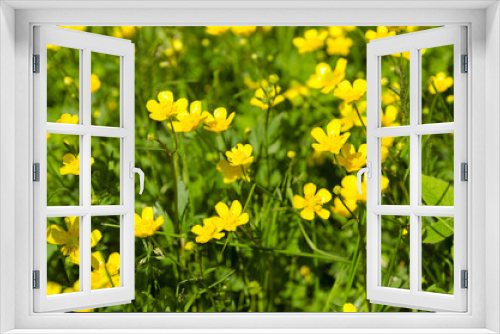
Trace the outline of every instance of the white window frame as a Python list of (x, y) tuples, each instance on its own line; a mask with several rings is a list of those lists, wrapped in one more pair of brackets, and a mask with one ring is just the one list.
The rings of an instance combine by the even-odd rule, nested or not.
[[(467, 310), (467, 290), (461, 287), (461, 270), (467, 270), (467, 238), (466, 234), (467, 222), (467, 186), (469, 182), (461, 180), (461, 163), (467, 163), (467, 138), (466, 133), (467, 97), (467, 73), (462, 73), (461, 64), (461, 55), (467, 55), (466, 26), (456, 26), (444, 27), (371, 41), (367, 46), (367, 114), (368, 120), (367, 139), (369, 175), (367, 189), (367, 298), (373, 303), (429, 310), (454, 311), (463, 312)], [(454, 217), (454, 243), (453, 274), (454, 294), (433, 293), (422, 291), (422, 236), (421, 222), (423, 216), (446, 217)], [(422, 124), (421, 106), (422, 96), (422, 62), (421, 49), (453, 45), (454, 111), (454, 122)], [(432, 134), (454, 134), (454, 206), (430, 206), (422, 205), (421, 176), (422, 167), (421, 136)], [(410, 121), (408, 125), (389, 127), (381, 127), (381, 57), (406, 51), (410, 51)], [(410, 284), (409, 289), (401, 289), (382, 286), (381, 267), (382, 219), (383, 215), (408, 216), (410, 221), (410, 257), (409, 270)], [(399, 137), (408, 136), (410, 143), (410, 205), (381, 205), (381, 138), (386, 137)]]
[[(128, 40), (48, 26), (34, 26), (34, 51), (39, 57), (39, 73), (33, 73), (34, 95), (33, 103), (34, 115), (34, 162), (39, 164), (39, 181), (33, 184), (34, 218), (34, 270), (39, 270), (39, 289), (34, 289), (34, 312), (65, 311), (78, 310), (110, 305), (125, 304), (134, 299), (135, 290), (134, 212), (135, 192), (133, 173), (129, 170), (134, 168), (135, 159), (134, 52), (134, 45)], [(79, 270), (80, 292), (47, 296), (47, 218), (75, 216), (80, 217), (79, 222), (80, 263)], [(80, 81), (79, 124), (70, 124), (47, 122), (47, 92), (50, 84), (47, 80), (47, 45), (52, 45), (79, 50), (79, 77)], [(47, 206), (47, 133), (74, 135), (78, 136), (80, 156), (79, 206)], [(91, 218), (98, 216), (120, 216), (120, 286), (106, 289), (91, 290)], [(93, 52), (119, 57), (120, 65), (120, 104), (120, 124), (116, 127), (91, 125), (91, 56)], [(91, 141), (95, 137), (120, 139), (120, 203), (116, 205), (91, 205)]]
[[(497, 3), (468, 1), (460, 2), (387, 2), (381, 1), (361, 2), (256, 2), (224, 3), (209, 1), (202, 3), (114, 2), (26, 2), (8, 1), (1, 4), (0, 23), (2, 29), (0, 37), (2, 48), (0, 59), (2, 72), (0, 91), (2, 98), (1, 103), (0, 182), (4, 182), (0, 190), (1, 208), (15, 204), (15, 211), (1, 210), (1, 234), (0, 263), (2, 271), (0, 279), (2, 330), (16, 329), (13, 333), (37, 333), (36, 329), (49, 329), (50, 333), (72, 333), (71, 328), (92, 329), (92, 333), (111, 333), (113, 329), (143, 328), (129, 333), (142, 332), (147, 328), (158, 329), (158, 333), (174, 333), (176, 328), (194, 329), (183, 333), (212, 329), (211, 332), (249, 332), (237, 328), (252, 328), (256, 332), (299, 332), (346, 333), (340, 328), (352, 328), (349, 333), (416, 333), (409, 328), (419, 328), (421, 333), (491, 333), (500, 331), (499, 263), (500, 177), (496, 167), (500, 164), (500, 138), (498, 134), (500, 101), (498, 91), (500, 87), (500, 14)], [(34, 314), (32, 305), (30, 244), (33, 212), (25, 208), (31, 207), (32, 184), (30, 180), (31, 162), (32, 106), (28, 97), (32, 95), (30, 74), (32, 26), (36, 24), (89, 25), (334, 25), (425, 25), (464, 24), (469, 27), (469, 102), (468, 128), (470, 161), (469, 175), (472, 182), (469, 188), (469, 238), (468, 249), (469, 287), (468, 291), (469, 309), (467, 313), (399, 314), (145, 314)], [(15, 127), (15, 149), (11, 144), (13, 131), (9, 131), (8, 126)], [(15, 203), (7, 200), (15, 186)], [(486, 139), (495, 148), (487, 153)], [(14, 92), (12, 85), (15, 77), (15, 98), (7, 95)], [(6, 173), (15, 171), (15, 181)], [(124, 9), (124, 7), (145, 9), (144, 10)]]

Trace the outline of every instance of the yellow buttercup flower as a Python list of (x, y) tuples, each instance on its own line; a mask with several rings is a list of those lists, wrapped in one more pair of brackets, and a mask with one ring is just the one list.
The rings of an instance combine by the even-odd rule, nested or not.
[[(79, 175), (80, 162), (79, 155), (79, 153), (76, 157), (73, 153), (68, 153), (63, 156), (63, 166), (61, 167), (59, 171), (61, 175), (69, 175), (67, 174)], [(91, 158), (91, 164), (95, 163), (94, 162), (94, 158), (92, 156)]]
[(73, 79), (71, 77), (67, 76), (65, 76), (63, 80), (63, 81), (65, 85), (69, 85), (73, 83)]
[(315, 184), (311, 183), (307, 183), (303, 188), (304, 193), (304, 197), (295, 194), (292, 200), (293, 207), (300, 210), (301, 208), (300, 216), (304, 219), (309, 220), (313, 220), (316, 214), (323, 219), (328, 219), (330, 216), (330, 212), (326, 209), (323, 208), (323, 205), (327, 203), (332, 199), (332, 195), (327, 189), (323, 188), (316, 193), (317, 188)]
[[(64, 256), (69, 256), (72, 263), (79, 264), (80, 235), (79, 230), (79, 217), (65, 217), (64, 222), (66, 226), (65, 230), (61, 226), (52, 224), (47, 229), (47, 242), (56, 245), (63, 245), (61, 251)], [(91, 247), (96, 246), (103, 236), (99, 230), (96, 229), (91, 232)]]
[(211, 35), (221, 35), (228, 31), (230, 27), (228, 26), (207, 26), (205, 32)]
[(78, 124), (79, 120), (79, 119), (78, 115), (72, 115), (68, 113), (65, 113), (61, 115), (61, 117), (55, 122), (59, 123), (72, 124)]
[[(366, 144), (362, 144), (359, 148), (357, 153), (354, 146), (347, 143), (343, 145), (341, 151), (342, 155), (337, 156), (336, 159), (340, 165), (346, 168), (347, 172), (357, 171), (366, 164), (367, 151), (366, 150)], [(335, 164), (335, 158), (334, 161)]]
[(342, 36), (338, 36), (340, 37), (333, 38), (329, 38), (326, 40), (327, 48), (327, 53), (330, 55), (337, 55), (346, 56), (349, 54), (351, 46), (353, 45), (353, 40), (350, 38)]
[[(340, 120), (342, 124), (341, 130), (342, 132), (350, 130), (354, 126), (360, 127), (367, 123), (366, 110), (366, 101), (362, 101), (356, 104), (357, 112), (352, 105), (344, 102), (340, 103), (339, 107), (340, 113), (344, 117)], [(358, 111), (361, 116), (361, 120), (358, 115), (358, 113)]]
[[(330, 207), (331, 211), (337, 214), (344, 216), (348, 218), (352, 216), (350, 212), (354, 212), (357, 208), (358, 206), (356, 201), (354, 200), (350, 200), (344, 199), (344, 203), (342, 203), (341, 199), (337, 196), (334, 200), (334, 205)], [(343, 204), (345, 203), (346, 205)]]
[(281, 91), (281, 87), (278, 85), (270, 85), (267, 80), (262, 80), (261, 85), (255, 92), (254, 97), (250, 100), (251, 105), (258, 107), (264, 110), (268, 109), (271, 102), (273, 107), (284, 101), (283, 95), (278, 95)]
[(255, 81), (253, 81), (250, 77), (246, 76), (244, 79), (244, 82), (245, 86), (251, 89), (255, 90), (259, 88), (260, 87), (259, 82)]
[(213, 217), (211, 218), (207, 218), (203, 220), (203, 226), (199, 225), (196, 225), (192, 227), (191, 231), (198, 236), (195, 239), (197, 243), (206, 243), (211, 240), (215, 238), (215, 239), (220, 240), (225, 234), (222, 230), (220, 219), (217, 217)]
[(146, 107), (150, 113), (149, 117), (154, 120), (159, 121), (166, 120), (173, 116), (175, 116), (179, 113), (183, 113), (187, 111), (188, 100), (184, 98), (179, 99), (175, 102), (173, 94), (171, 91), (163, 91), (158, 94), (158, 102), (155, 100), (148, 100)]
[(232, 25), (231, 30), (235, 35), (249, 36), (255, 32), (257, 27), (255, 26), (233, 26)]
[(186, 243), (186, 244), (184, 248), (185, 250), (190, 251), (194, 249), (195, 248), (195, 244), (193, 242), (190, 242)]
[(382, 126), (387, 127), (400, 126), (400, 122), (396, 122), (398, 115), (399, 111), (398, 110), (395, 106), (391, 105), (390, 105), (386, 107), (385, 112), (381, 112), (381, 120)]
[(446, 102), (450, 104), (452, 104), (454, 101), (454, 95), (448, 95), (446, 98)]
[(297, 37), (293, 39), (293, 44), (297, 47), (300, 54), (301, 54), (316, 50), (324, 45), (325, 40), (328, 35), (328, 31), (322, 31), (318, 33), (318, 30), (314, 29), (310, 29), (304, 32), (304, 37)]
[(80, 291), (80, 287), (79, 280), (77, 280), (74, 284), (73, 286), (64, 288), (62, 292), (63, 293), (67, 293), (78, 292)]
[(172, 122), (173, 128), (175, 132), (190, 132), (197, 129), (200, 124), (206, 119), (208, 113), (202, 113), (202, 101), (195, 101), (190, 104), (190, 112), (185, 111), (177, 113), (176, 117), (177, 121)]
[(376, 30), (377, 31), (369, 30), (365, 33), (365, 37), (369, 40), (371, 40), (388, 37), (394, 36), (396, 35), (396, 31), (391, 31), (385, 26), (378, 26)]
[(235, 166), (248, 165), (254, 161), (254, 157), (251, 156), (253, 148), (250, 144), (238, 144), (230, 151), (226, 151), (226, 156), (231, 166)]
[(217, 133), (221, 133), (223, 131), (227, 130), (231, 125), (232, 120), (235, 116), (235, 112), (232, 112), (228, 118), (226, 108), (219, 107), (215, 109), (213, 115), (204, 110), (202, 116), (205, 117), (204, 124), (205, 124), (204, 129)]
[[(250, 164), (244, 165), (232, 166), (227, 160), (223, 159), (218, 162), (216, 166), (217, 170), (223, 173), (223, 182), (227, 184), (231, 183), (241, 178), (248, 182), (251, 180), (248, 176), (248, 169)], [(245, 172), (243, 171), (242, 166), (245, 168)]]
[(330, 122), (327, 126), (327, 132), (325, 133), (323, 129), (319, 127), (314, 128), (311, 133), (312, 137), (319, 143), (313, 143), (312, 146), (315, 150), (320, 152), (327, 151), (334, 154), (339, 154), (341, 147), (343, 146), (350, 136), (349, 131), (341, 135), (341, 131), (342, 121), (335, 119)]
[(287, 152), (287, 157), (290, 159), (294, 159), (296, 156), (296, 152), (291, 150)]
[(343, 36), (348, 32), (354, 31), (356, 28), (356, 26), (331, 26), (327, 28), (331, 37), (336, 37)]
[(334, 92), (334, 96), (339, 98), (345, 101), (345, 103), (353, 103), (358, 101), (364, 96), (366, 92), (367, 86), (366, 80), (362, 79), (358, 79), (353, 82), (352, 86), (349, 81), (345, 80), (340, 83), (337, 87)]
[(440, 72), (435, 75), (436, 76), (431, 76), (429, 80), (429, 92), (432, 94), (436, 94), (435, 88), (440, 93), (444, 92), (453, 85), (454, 80), (452, 76), (447, 76), (445, 72)]
[(136, 35), (136, 27), (134, 26), (122, 26), (120, 27), (114, 27), (113, 30), (112, 36), (118, 38), (130, 38)]
[(117, 251), (111, 254), (106, 262), (101, 252), (97, 251), (97, 252), (92, 253), (91, 259), (91, 263), (93, 270), (91, 273), (91, 289), (93, 290), (109, 288), (114, 287), (120, 287), (120, 255)]
[(381, 152), (381, 162), (384, 163), (389, 153), (389, 151), (388, 146), (384, 145), (383, 142), (383, 141), (385, 138), (382, 139)]
[(59, 283), (51, 281), (47, 281), (47, 295), (52, 295), (61, 294), (62, 292), (62, 287)]
[(309, 88), (297, 82), (293, 82), (291, 87), (286, 90), (283, 95), (294, 104), (301, 104), (303, 101), (303, 97), (308, 97), (309, 95)]
[[(359, 194), (357, 187), (357, 179), (356, 175), (347, 175), (342, 179), (341, 184), (342, 188), (340, 189), (340, 193), (344, 199), (348, 200), (357, 201), (366, 201), (367, 193), (366, 188), (367, 190), (366, 174), (361, 184), (362, 194)], [(389, 179), (383, 175), (381, 178), (381, 190), (384, 191), (388, 187), (389, 183)]]
[(161, 226), (164, 222), (164, 216), (159, 216), (155, 221), (154, 216), (154, 212), (152, 207), (145, 207), (142, 211), (142, 217), (135, 213), (135, 237), (146, 237), (154, 235), (155, 233)]
[(226, 231), (236, 231), (237, 227), (248, 223), (249, 219), (249, 215), (242, 212), (242, 205), (237, 199), (232, 202), (230, 209), (224, 202), (220, 202), (214, 207), (219, 217), (213, 217), (213, 219), (219, 219), (218, 223), (220, 227)]
[(101, 87), (101, 83), (99, 77), (95, 74), (91, 74), (91, 93), (93, 93), (97, 91)]
[(357, 308), (351, 303), (345, 303), (343, 306), (343, 312), (357, 312)]
[(307, 82), (307, 86), (316, 89), (321, 89), (321, 93), (328, 94), (344, 79), (346, 70), (347, 60), (341, 57), (337, 62), (333, 72), (329, 64), (325, 63), (319, 63), (316, 67), (315, 74), (311, 75)]

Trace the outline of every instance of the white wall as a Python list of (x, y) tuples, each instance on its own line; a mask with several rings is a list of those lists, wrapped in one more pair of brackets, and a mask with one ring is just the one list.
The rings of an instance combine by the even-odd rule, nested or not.
[[(486, 65), (489, 72), (494, 73), (494, 75), (487, 76), (486, 89), (486, 117), (487, 121), (486, 126), (486, 136), (489, 140), (486, 144), (486, 173), (487, 177), (486, 188), (486, 217), (491, 223), (486, 225), (486, 242), (488, 251), (487, 258), (492, 260), (486, 262), (486, 277), (500, 277), (500, 246), (498, 243), (498, 238), (500, 234), (500, 174), (499, 170), (500, 162), (500, 93), (490, 87), (498, 87), (500, 79), (500, 65), (499, 61), (500, 51), (500, 19), (499, 4), (497, 3), (487, 8), (486, 19)], [(497, 284), (487, 284), (486, 289), (486, 327), (496, 332), (500, 332), (500, 286)]]
[[(0, 3), (0, 41), (1, 45), (0, 52), (0, 221), (9, 223), (0, 225), (0, 251), (1, 255), (0, 266), (0, 333), (14, 328), (14, 322), (15, 282), (14, 277), (15, 271), (11, 269), (14, 265), (14, 246), (15, 219), (14, 215), (15, 209), (14, 197), (15, 185), (15, 150), (14, 143), (15, 115), (14, 82), (15, 74), (15, 10), (4, 3)], [(6, 258), (4, 254), (10, 254)]]

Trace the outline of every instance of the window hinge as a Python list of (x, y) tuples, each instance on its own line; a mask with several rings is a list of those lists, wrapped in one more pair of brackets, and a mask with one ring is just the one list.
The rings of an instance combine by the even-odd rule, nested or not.
[(33, 57), (33, 73), (40, 73), (40, 55), (38, 54), (34, 54)]
[(461, 288), (463, 289), (467, 289), (468, 287), (468, 271), (466, 270), (461, 270)]
[(461, 181), (468, 181), (468, 164), (466, 163), (461, 163)]
[(33, 278), (32, 276), (33, 283), (32, 285), (33, 289), (40, 289), (40, 271), (38, 270), (34, 270), (33, 273)]
[(39, 182), (40, 180), (40, 164), (38, 163), (34, 163), (33, 165), (33, 169), (32, 174), (33, 172), (32, 178), (34, 182)]
[(462, 54), (461, 57), (461, 73), (468, 73), (468, 56), (464, 54)]

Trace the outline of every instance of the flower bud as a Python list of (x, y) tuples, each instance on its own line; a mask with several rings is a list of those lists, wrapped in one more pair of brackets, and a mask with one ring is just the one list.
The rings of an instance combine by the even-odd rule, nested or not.
[(333, 188), (333, 192), (335, 195), (339, 195), (340, 193), (341, 187), (337, 185), (338, 186), (336, 186)]

